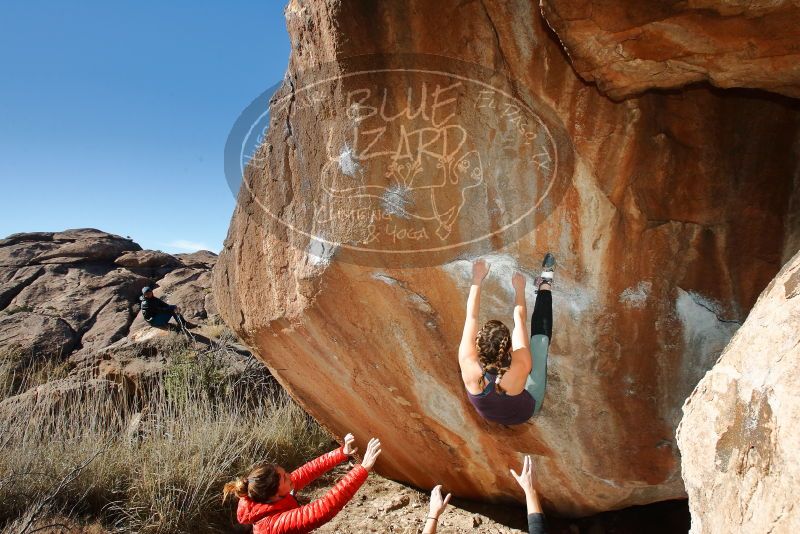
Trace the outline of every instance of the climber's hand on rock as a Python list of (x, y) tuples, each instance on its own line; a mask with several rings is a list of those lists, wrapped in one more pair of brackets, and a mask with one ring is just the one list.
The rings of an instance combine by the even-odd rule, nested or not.
[(449, 493), (442, 499), (441, 485), (436, 485), (431, 492), (429, 510), (429, 516), (438, 518), (444, 510), (449, 502), (452, 495)]
[(354, 446), (355, 442), (355, 439), (352, 433), (348, 433), (348, 434), (344, 436), (344, 440), (343, 453), (349, 456), (354, 454), (357, 452), (358, 448)]
[(484, 259), (480, 259), (473, 262), (472, 272), (473, 278), (473, 284), (480, 284), (489, 272), (490, 267)]
[(371, 471), (378, 457), (381, 453), (381, 444), (379, 438), (372, 438), (369, 442), (365, 453), (362, 461), (362, 465), (367, 471)]
[(526, 494), (535, 493), (532, 463), (530, 456), (526, 455), (524, 459), (523, 466), (520, 474), (517, 474), (512, 468), (510, 471), (513, 476)]
[(515, 272), (512, 278), (512, 285), (515, 291), (519, 293), (524, 292), (526, 284), (526, 277), (519, 272)]

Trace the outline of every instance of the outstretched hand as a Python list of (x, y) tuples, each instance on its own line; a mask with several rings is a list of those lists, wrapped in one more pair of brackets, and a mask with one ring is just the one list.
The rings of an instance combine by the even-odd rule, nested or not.
[(449, 502), (452, 495), (450, 492), (443, 499), (441, 490), (442, 486), (438, 485), (432, 489), (430, 499), (429, 512), (429, 516), (438, 518), (444, 510)]
[(519, 272), (515, 272), (512, 278), (512, 285), (516, 292), (524, 292), (526, 285), (526, 279), (524, 275)]
[(381, 453), (381, 444), (379, 438), (371, 438), (369, 442), (365, 453), (362, 461), (362, 465), (367, 471), (371, 471), (378, 457)]
[(510, 471), (512, 475), (516, 480), (526, 494), (535, 493), (532, 463), (530, 456), (526, 455), (523, 462), (523, 466), (520, 474), (517, 474), (512, 468)]
[(490, 269), (490, 265), (483, 259), (480, 259), (473, 262), (472, 271), (473, 284), (480, 284), (487, 275)]
[(344, 438), (343, 453), (349, 456), (354, 454), (357, 452), (358, 448), (354, 446), (355, 442), (355, 439), (352, 433), (348, 433)]

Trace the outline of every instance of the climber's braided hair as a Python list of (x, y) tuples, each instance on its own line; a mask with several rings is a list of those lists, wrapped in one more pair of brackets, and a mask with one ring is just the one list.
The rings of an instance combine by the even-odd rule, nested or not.
[(238, 478), (225, 484), (223, 491), (223, 503), (229, 495), (233, 494), (240, 498), (247, 497), (256, 502), (263, 503), (267, 502), (276, 495), (280, 482), (280, 476), (278, 470), (278, 466), (270, 463), (261, 463), (252, 467), (246, 476)]
[(488, 372), (497, 376), (495, 387), (498, 393), (505, 393), (498, 383), (511, 366), (511, 335), (505, 324), (496, 320), (487, 321), (477, 334), (476, 341), (480, 364), (484, 373)]

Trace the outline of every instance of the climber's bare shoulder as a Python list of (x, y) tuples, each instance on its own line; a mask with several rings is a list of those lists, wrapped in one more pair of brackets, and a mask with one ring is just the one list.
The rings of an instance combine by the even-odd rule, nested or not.
[(481, 383), (483, 375), (479, 361), (476, 347), (462, 346), (459, 351), (459, 363), (463, 382), (467, 390), (473, 394), (478, 394), (482, 392)]
[(531, 371), (531, 362), (529, 349), (522, 347), (512, 352), (512, 362), (509, 369), (504, 375), (501, 380), (501, 385), (507, 395), (513, 396), (521, 393), (524, 389), (529, 375)]

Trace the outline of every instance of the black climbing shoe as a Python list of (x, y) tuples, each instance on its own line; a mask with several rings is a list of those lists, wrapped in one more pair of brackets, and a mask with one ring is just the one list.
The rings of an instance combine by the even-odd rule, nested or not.
[(549, 252), (545, 254), (542, 264), (543, 271), (550, 271), (550, 272), (554, 271), (555, 263), (555, 258), (552, 253)]
[(541, 284), (546, 283), (552, 286), (553, 282), (553, 273), (555, 265), (555, 257), (549, 252), (545, 254), (542, 264), (543, 272), (535, 279), (534, 283), (537, 293)]

